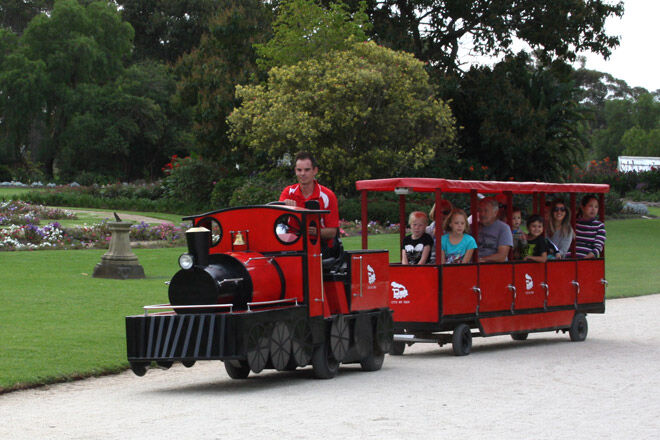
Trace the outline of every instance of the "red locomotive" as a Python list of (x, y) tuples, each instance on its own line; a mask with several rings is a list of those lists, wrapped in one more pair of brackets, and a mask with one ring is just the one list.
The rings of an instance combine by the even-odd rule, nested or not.
[[(468, 355), (472, 345), (472, 337), (510, 334), (514, 340), (525, 340), (530, 332), (553, 331), (568, 331), (572, 341), (585, 340), (588, 330), (586, 313), (604, 313), (605, 286), (604, 269), (604, 258), (548, 260), (544, 263), (524, 261), (511, 261), (500, 263), (478, 263), (478, 252), (474, 252), (472, 264), (439, 265), (435, 264), (413, 266), (390, 264), (391, 298), (389, 303), (395, 323), (395, 333), (392, 354), (403, 354), (405, 346), (418, 342), (451, 343), (455, 355)], [(604, 195), (609, 189), (608, 185), (586, 184), (562, 184), (527, 182), (494, 182), (417, 178), (398, 178), (358, 181), (355, 186), (361, 192), (362, 210), (362, 247), (367, 250), (368, 192), (379, 191), (399, 193), (400, 207), (401, 241), (405, 235), (406, 215), (406, 195), (415, 192), (434, 194), (436, 206), (440, 206), (444, 193), (461, 193), (470, 195), (471, 212), (475, 214), (479, 195), (497, 195), (505, 200), (508, 223), (511, 225), (513, 194), (532, 195), (534, 213), (544, 215), (546, 195), (556, 193), (569, 193), (571, 212), (576, 213), (576, 193), (598, 193), (600, 221), (604, 221)], [(476, 238), (478, 234), (478, 222), (473, 220), (471, 234)], [(441, 226), (435, 227), (436, 243), (440, 244)], [(442, 225), (442, 214), (437, 210), (436, 225)], [(571, 224), (575, 230), (575, 215)]]
[(337, 373), (339, 363), (360, 363), (363, 370), (371, 371), (380, 369), (386, 352), (391, 348), (393, 328), (389, 299), (389, 257), (386, 251), (345, 251), (335, 246), (333, 255), (322, 256), (321, 241), (317, 233), (321, 214), (328, 213), (313, 205), (303, 209), (276, 204), (226, 209), (183, 219), (192, 221), (193, 227), (186, 232), (188, 251), (179, 258), (180, 269), (169, 283), (169, 304), (146, 306), (144, 315), (126, 317), (127, 347), (128, 360), (134, 373), (141, 377), (152, 362), (166, 368), (178, 361), (190, 367), (198, 360), (222, 360), (230, 378), (246, 378), (250, 371), (257, 373), (264, 369), (291, 370), (311, 363), (316, 377), (331, 378)]

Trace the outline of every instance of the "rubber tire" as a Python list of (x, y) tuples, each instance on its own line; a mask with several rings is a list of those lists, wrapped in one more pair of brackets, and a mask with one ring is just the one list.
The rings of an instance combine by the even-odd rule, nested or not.
[(470, 328), (468, 325), (463, 323), (458, 325), (455, 329), (452, 336), (452, 344), (453, 352), (455, 356), (464, 356), (469, 354), (471, 349), (472, 343), (472, 336)]
[(140, 377), (144, 376), (146, 374), (148, 363), (138, 362), (140, 363), (132, 363), (131, 362), (130, 367), (134, 374)]
[(523, 341), (527, 340), (528, 336), (528, 333), (526, 332), (522, 332), (518, 333), (512, 333), (511, 336), (512, 339), (518, 341)]
[(383, 364), (384, 360), (384, 353), (380, 352), (377, 354), (372, 351), (369, 355), (360, 361), (361, 366), (363, 371), (375, 371), (380, 370)]
[(250, 368), (246, 361), (236, 360), (228, 360), (224, 362), (225, 369), (230, 378), (235, 379), (246, 379), (250, 372)]
[(194, 360), (185, 360), (181, 362), (184, 367), (189, 368), (190, 368), (195, 365), (196, 361)]
[(339, 362), (335, 360), (331, 352), (329, 345), (326, 341), (315, 348), (312, 357), (312, 364), (315, 377), (319, 379), (330, 379), (336, 376), (339, 368)]
[(584, 341), (586, 339), (588, 331), (588, 325), (586, 317), (583, 313), (577, 313), (574, 317), (571, 326), (569, 330), (569, 334), (571, 341), (576, 342)]
[(398, 356), (403, 355), (406, 345), (404, 342), (394, 341), (391, 346), (389, 353), (391, 355)]
[(159, 368), (166, 370), (170, 368), (173, 364), (173, 362), (171, 361), (157, 361), (156, 364), (157, 364)]

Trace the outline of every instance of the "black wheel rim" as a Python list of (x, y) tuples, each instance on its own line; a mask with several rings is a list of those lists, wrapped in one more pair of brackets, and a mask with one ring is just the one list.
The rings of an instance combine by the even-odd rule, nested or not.
[(304, 366), (308, 364), (312, 357), (313, 349), (311, 329), (306, 321), (307, 320), (299, 320), (296, 324), (294, 328), (292, 342), (292, 354), (298, 366)]
[(273, 328), (270, 343), (270, 353), (273, 366), (279, 371), (284, 370), (289, 362), (291, 354), (291, 333), (286, 323), (279, 321)]
[(262, 371), (267, 363), (269, 351), (269, 339), (266, 335), (266, 332), (264, 327), (260, 325), (255, 325), (250, 331), (248, 338), (247, 360), (250, 368), (254, 373), (258, 373)]
[(336, 360), (340, 362), (345, 359), (350, 343), (350, 332), (348, 324), (343, 316), (338, 316), (333, 322), (331, 328), (331, 334), (330, 341), (332, 354)]

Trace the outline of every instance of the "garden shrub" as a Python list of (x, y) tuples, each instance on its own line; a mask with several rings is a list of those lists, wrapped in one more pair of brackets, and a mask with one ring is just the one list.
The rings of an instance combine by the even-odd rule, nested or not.
[(167, 164), (164, 170), (167, 175), (162, 182), (165, 189), (165, 197), (169, 199), (182, 201), (187, 206), (189, 206), (195, 210), (207, 210), (210, 205), (211, 192), (213, 191), (214, 183), (220, 177), (218, 168), (209, 162), (196, 158), (187, 157), (183, 159), (173, 156), (171, 162)]
[(243, 184), (235, 189), (231, 196), (229, 206), (254, 205), (265, 204), (269, 202), (278, 200), (283, 189), (290, 184), (290, 180), (270, 172), (266, 172), (248, 178)]
[(13, 179), (13, 177), (11, 169), (9, 166), (2, 164), (4, 165), (0, 165), (0, 182), (5, 182), (14, 180)]
[(233, 195), (236, 190), (246, 183), (247, 178), (241, 176), (239, 177), (227, 177), (218, 179), (213, 188), (210, 199), (211, 205), (214, 209), (220, 209), (229, 206)]

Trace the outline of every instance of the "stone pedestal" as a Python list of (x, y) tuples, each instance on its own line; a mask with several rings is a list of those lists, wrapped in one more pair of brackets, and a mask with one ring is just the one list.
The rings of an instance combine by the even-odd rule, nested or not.
[(133, 253), (130, 247), (129, 233), (131, 222), (108, 222), (111, 233), (111, 238), (108, 251), (101, 258), (101, 262), (96, 265), (92, 277), (119, 279), (132, 279), (145, 278), (143, 267), (139, 264), (137, 256)]

